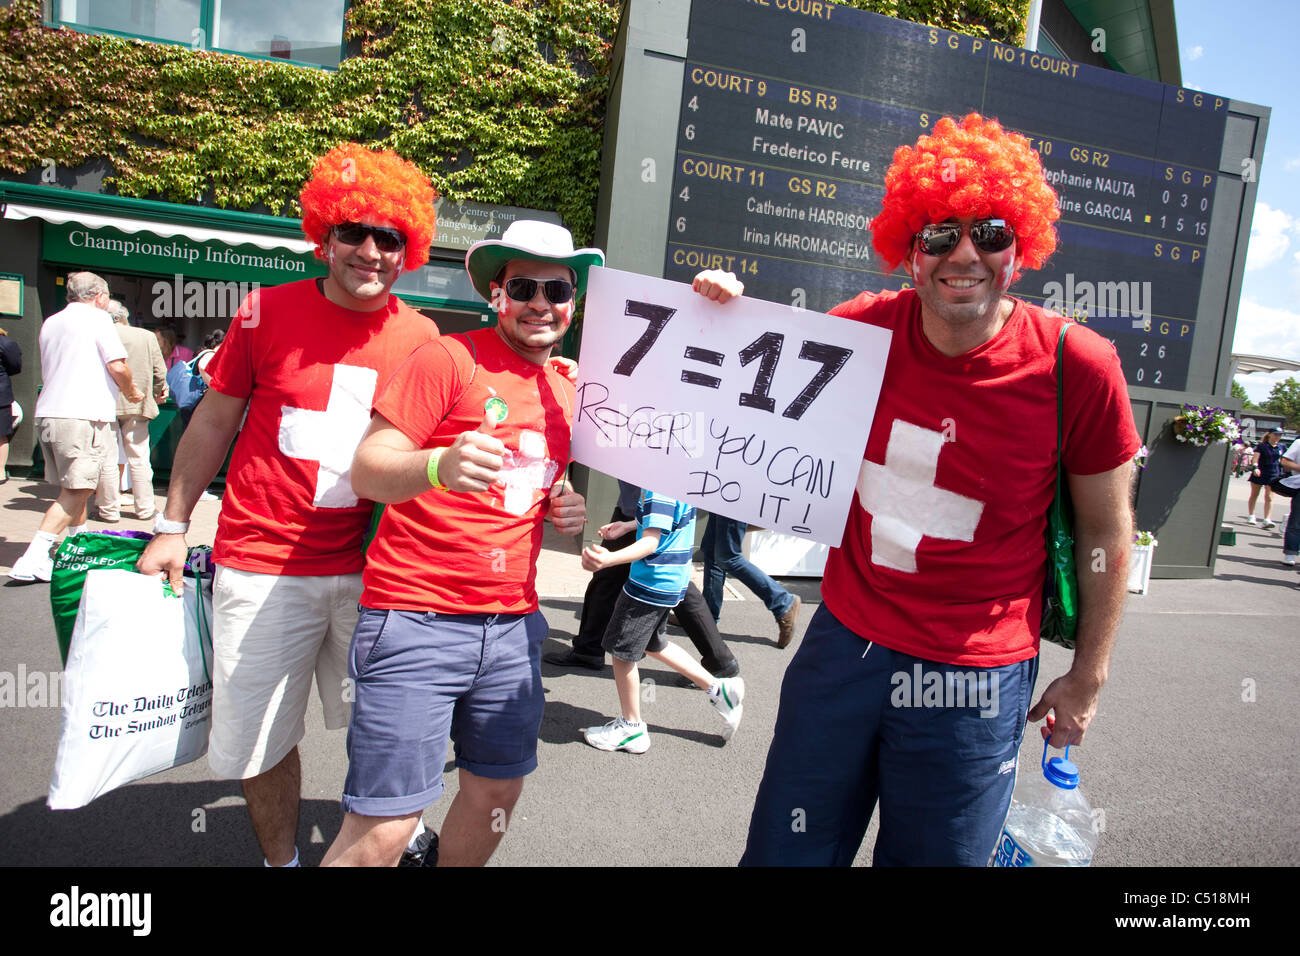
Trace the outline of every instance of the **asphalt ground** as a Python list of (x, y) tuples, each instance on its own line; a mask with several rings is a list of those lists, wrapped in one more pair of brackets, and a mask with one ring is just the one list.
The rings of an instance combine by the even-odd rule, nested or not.
[[(1281, 527), (1269, 533), (1244, 523), (1246, 482), (1233, 480), (1226, 515), (1238, 531), (1236, 546), (1221, 548), (1214, 579), (1153, 581), (1148, 595), (1130, 595), (1099, 711), (1084, 746), (1071, 751), (1093, 805), (1105, 812), (1105, 827), (1093, 864), (1098, 867), (1293, 866), (1300, 862), (1300, 751), (1294, 721), (1300, 683), (1300, 573), (1281, 564)], [(539, 743), (540, 768), (530, 777), (492, 866), (730, 866), (739, 859), (776, 714), (780, 679), (819, 598), (817, 579), (786, 579), (806, 604), (794, 646), (777, 650), (773, 617), (742, 587), (725, 603), (721, 629), (740, 661), (747, 688), (744, 723), (730, 744), (722, 745), (719, 720), (701, 692), (675, 687), (674, 676), (653, 662), (642, 671), (652, 748), (643, 756), (597, 752), (582, 741), (579, 729), (612, 718), (618, 705), (610, 672), (571, 671), (543, 664), (547, 705)], [(75, 811), (50, 811), (44, 804), (59, 736), (60, 710), (28, 693), (0, 712), (0, 864), (23, 866), (247, 866), (261, 864), (237, 782), (212, 779), (205, 758), (118, 789)], [(318, 863), (340, 824), (339, 794), (346, 770), (345, 732), (325, 732), (314, 698), (302, 744), (303, 794), (299, 844), (304, 864)], [(60, 670), (46, 586), (9, 583), (0, 588), (0, 673), (49, 680)], [(539, 565), (539, 590), (551, 633), (545, 650), (564, 648), (576, 630), (585, 576), (578, 567), (576, 543), (550, 538)], [(6, 569), (23, 549), (48, 501), (49, 487), (15, 479), (0, 488), (0, 568)], [(1044, 644), (1038, 690), (1069, 667), (1070, 652)], [(437, 829), (456, 789), (456, 773), (448, 763), (445, 796), (426, 812), (426, 822)], [(214, 525), (217, 503), (203, 503), (190, 542), (197, 545)], [(1038, 765), (1042, 738), (1030, 727), (1021, 754), (1023, 768)], [(869, 864), (874, 821), (855, 862)], [(126, 517), (119, 527), (142, 527)]]

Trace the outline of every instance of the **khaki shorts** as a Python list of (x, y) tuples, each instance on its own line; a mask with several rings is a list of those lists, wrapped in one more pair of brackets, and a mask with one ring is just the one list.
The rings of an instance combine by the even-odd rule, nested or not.
[(348, 655), (362, 588), (362, 574), (327, 576), (267, 575), (217, 566), (213, 590), (213, 719), (208, 756), (210, 767), (222, 779), (243, 779), (261, 774), (277, 765), (302, 739), (313, 674), (324, 713), (325, 729), (346, 728), (354, 695), (348, 676)]
[(94, 490), (98, 484), (100, 469), (111, 453), (116, 457), (116, 442), (109, 423), (66, 418), (38, 418), (35, 423), (38, 437), (45, 461), (45, 480), (68, 490)]

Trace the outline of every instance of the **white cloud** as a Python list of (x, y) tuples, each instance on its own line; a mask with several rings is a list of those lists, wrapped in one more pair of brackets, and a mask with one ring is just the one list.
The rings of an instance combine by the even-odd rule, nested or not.
[[(1300, 362), (1300, 313), (1262, 305), (1244, 298), (1240, 303), (1232, 349), (1234, 353), (1256, 355)], [(1286, 371), (1278, 373), (1237, 374), (1236, 379), (1244, 388), (1253, 403), (1259, 404), (1267, 399), (1274, 385), (1290, 377), (1300, 378), (1300, 372)]]
[(1204, 53), (1204, 48), (1200, 44), (1191, 48), (1187, 52), (1187, 62), (1193, 62), (1201, 58)]
[(1233, 344), (1233, 352), (1271, 356), (1300, 362), (1300, 312), (1264, 305), (1244, 297), (1239, 306)]
[(1285, 172), (1296, 172), (1300, 171), (1300, 156), (1297, 156), (1286, 161), (1284, 165)]
[(1282, 210), (1274, 208), (1263, 202), (1258, 202), (1253, 217), (1246, 266), (1247, 270), (1263, 269), (1281, 260), (1290, 248), (1292, 235), (1300, 236), (1300, 222)]

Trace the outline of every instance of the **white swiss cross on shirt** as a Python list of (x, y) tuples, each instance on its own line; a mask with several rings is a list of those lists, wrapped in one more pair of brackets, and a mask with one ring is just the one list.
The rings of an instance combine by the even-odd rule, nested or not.
[(863, 460), (857, 485), (859, 502), (872, 516), (871, 537), (872, 563), (896, 570), (917, 573), (916, 550), (923, 536), (971, 542), (984, 506), (983, 502), (935, 486), (938, 461), (945, 442), (943, 434), (896, 419), (892, 424), (884, 465)]
[(350, 468), (357, 446), (369, 423), (378, 374), (375, 369), (337, 364), (333, 368), (333, 376), (327, 407), (321, 411), (282, 406), (279, 433), (279, 448), (287, 457), (320, 462), (312, 504), (324, 508), (344, 508), (356, 505), (358, 500), (350, 485)]

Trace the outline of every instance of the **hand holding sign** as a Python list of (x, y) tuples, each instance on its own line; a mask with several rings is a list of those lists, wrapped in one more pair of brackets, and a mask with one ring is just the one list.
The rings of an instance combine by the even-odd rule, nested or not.
[(578, 363), (571, 359), (561, 356), (551, 356), (548, 361), (550, 367), (568, 379), (570, 383), (576, 384), (578, 375)]
[(697, 274), (693, 281), (692, 287), (695, 292), (713, 301), (724, 303), (743, 294), (744, 286), (733, 273), (720, 270), (706, 270)]

